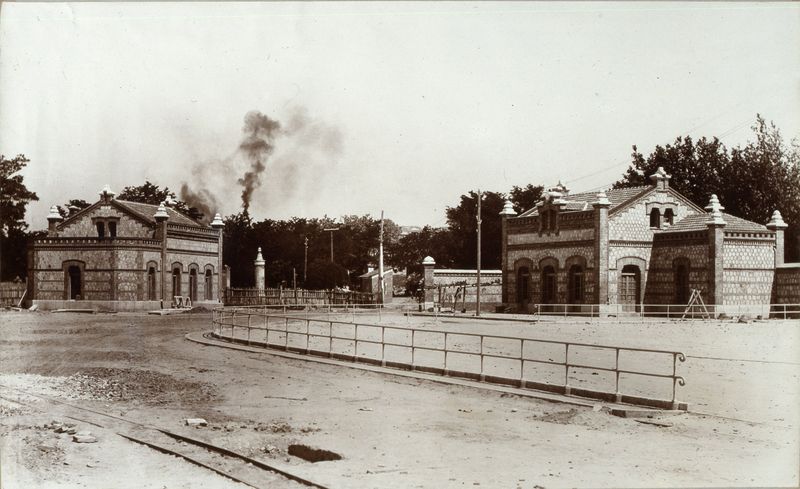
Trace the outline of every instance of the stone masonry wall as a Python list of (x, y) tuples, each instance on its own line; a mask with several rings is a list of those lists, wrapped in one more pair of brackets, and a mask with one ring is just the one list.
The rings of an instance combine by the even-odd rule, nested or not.
[[(100, 217), (114, 217), (119, 218), (116, 233), (117, 237), (153, 238), (154, 231), (150, 227), (110, 206), (99, 207), (80, 216), (80, 219), (70, 223), (58, 231), (60, 237), (97, 237), (97, 230), (91, 218)], [(106, 230), (106, 236), (108, 236), (108, 230)]]
[(660, 235), (655, 240), (650, 260), (644, 298), (645, 304), (676, 304), (676, 281), (674, 264), (676, 259), (687, 259), (689, 263), (689, 288), (700, 290), (702, 295), (707, 298), (708, 288), (708, 240), (706, 232), (683, 233), (678, 236)]
[(749, 238), (731, 237), (726, 233), (723, 244), (723, 292), (724, 304), (769, 304), (771, 299), (774, 276), (774, 238), (753, 237)]
[(772, 302), (776, 304), (800, 304), (800, 263), (791, 263), (776, 267), (773, 291)]
[(669, 203), (675, 215), (674, 224), (689, 215), (697, 212), (686, 199), (673, 192), (654, 192), (632, 205), (618, 212), (609, 214), (609, 240), (653, 241), (654, 231), (650, 226), (649, 208), (653, 205), (662, 205)]

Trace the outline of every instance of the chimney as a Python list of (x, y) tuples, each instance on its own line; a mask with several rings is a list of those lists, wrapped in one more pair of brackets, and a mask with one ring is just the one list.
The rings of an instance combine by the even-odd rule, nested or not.
[(53, 205), (50, 209), (48, 216), (47, 214), (48, 226), (48, 237), (58, 237), (57, 225), (64, 219), (59, 212), (57, 206)]

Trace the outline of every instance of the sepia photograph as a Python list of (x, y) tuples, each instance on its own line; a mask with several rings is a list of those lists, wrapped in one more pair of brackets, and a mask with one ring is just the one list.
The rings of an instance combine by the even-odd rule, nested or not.
[(1, 1), (0, 6), (0, 489), (292, 489), (797, 488), (800, 478), (800, 2), (299, 1), (115, 2)]

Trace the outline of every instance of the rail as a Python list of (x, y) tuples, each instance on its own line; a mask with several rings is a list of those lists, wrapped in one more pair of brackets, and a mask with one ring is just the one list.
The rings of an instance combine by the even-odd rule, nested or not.
[[(704, 307), (698, 304), (687, 308), (687, 304), (543, 304), (533, 303), (517, 313), (538, 316), (584, 317), (594, 318), (605, 317), (635, 317), (674, 318), (686, 320), (693, 320), (748, 316), (761, 319), (793, 319), (800, 318), (800, 304), (726, 304), (720, 305), (708, 304)], [(439, 299), (433, 303), (434, 312), (448, 311), (453, 309), (454, 300), (443, 300)], [(502, 306), (503, 312), (521, 308), (513, 305), (509, 307)], [(458, 304), (463, 303), (463, 298), (459, 298)]]
[[(349, 321), (327, 317), (314, 317), (306, 310), (305, 315), (284, 313), (266, 307), (232, 308), (216, 308), (212, 314), (213, 335), (220, 339), (305, 354), (318, 355), (397, 368), (423, 371), (496, 383), (619, 402), (674, 409), (686, 409), (686, 404), (677, 401), (677, 386), (685, 386), (685, 379), (677, 373), (677, 364), (686, 360), (684, 353), (676, 351), (615, 346), (430, 329), (418, 329), (393, 325), (362, 323), (356, 322), (355, 316)], [(621, 375), (666, 379), (670, 382), (671, 395), (669, 399), (646, 397), (625, 393), (621, 390)], [(585, 370), (609, 372), (614, 376), (614, 391), (578, 388), (570, 384), (570, 370)], [(620, 358), (632, 353), (658, 355), (671, 359), (671, 371), (659, 373), (620, 367)], [(526, 377), (526, 367), (533, 364), (549, 365), (564, 369), (559, 383), (537, 381)], [(525, 353), (530, 345), (547, 345), (563, 350), (563, 361), (552, 358), (533, 358)], [(613, 353), (613, 366), (591, 365), (579, 359), (588, 349)], [(517, 362), (519, 375), (512, 377), (493, 375), (489, 368), (492, 360)], [(440, 352), (443, 358), (438, 367), (418, 361), (422, 352)], [(453, 362), (466, 357), (479, 357), (479, 368), (460, 370)], [(499, 341), (517, 344), (514, 354), (504, 354), (491, 344)], [(411, 353), (403, 362), (387, 358), (387, 347), (397, 354), (401, 349)], [(469, 351), (456, 343), (459, 339), (463, 342), (466, 337), (478, 342), (475, 351)], [(340, 342), (352, 343), (352, 354), (335, 350)], [(437, 345), (426, 344), (419, 338), (441, 335)], [(335, 330), (352, 326), (352, 334), (345, 334)], [(364, 345), (373, 345), (377, 347), (371, 357)], [(339, 309), (337, 313), (353, 312)], [(240, 338), (235, 332), (240, 329)]]

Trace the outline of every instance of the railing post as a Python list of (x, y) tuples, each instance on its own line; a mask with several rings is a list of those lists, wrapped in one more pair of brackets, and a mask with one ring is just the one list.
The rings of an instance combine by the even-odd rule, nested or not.
[(565, 395), (571, 395), (571, 388), (569, 385), (569, 343), (565, 343), (565, 380), (564, 391)]
[(619, 386), (620, 382), (619, 362), (620, 348), (616, 348), (615, 372), (616, 381), (615, 392), (615, 401), (618, 403), (622, 401), (622, 397)]
[(411, 371), (415, 370), (415, 351), (414, 347), (415, 341), (415, 328), (410, 331), (412, 332), (411, 343)]
[(385, 351), (385, 326), (381, 326), (381, 348), (382, 352), (381, 359), (381, 366), (384, 367), (386, 366)]
[(524, 378), (524, 339), (520, 337), (520, 388), (524, 388), (526, 385)]
[[(269, 315), (265, 315), (265, 346), (266, 348), (269, 344), (268, 340), (269, 338)], [(266, 305), (265, 308), (266, 310)]]
[(447, 364), (447, 357), (448, 349), (447, 342), (448, 336), (447, 338), (448, 333), (446, 331), (444, 334), (444, 356), (443, 373), (445, 376), (449, 376), (449, 370)]
[(329, 358), (332, 358), (333, 354), (332, 349), (332, 332), (333, 322), (329, 320)]
[(479, 380), (481, 381), (485, 381), (484, 362), (484, 337), (482, 334), (480, 337), (480, 369)]
[(284, 348), (285, 351), (288, 351), (288, 328), (289, 320), (288, 316), (285, 315), (285, 305), (284, 307), (284, 316), (285, 322), (284, 333), (284, 337), (285, 341)]
[(355, 328), (354, 331), (354, 362), (358, 363), (358, 324), (353, 323)]
[(247, 345), (250, 346), (251, 326), (251, 321), (252, 315), (250, 314), (248, 314), (248, 318), (247, 335)]
[(306, 318), (306, 354), (309, 354), (310, 350), (310, 345), (309, 347), (310, 341), (310, 319)]

